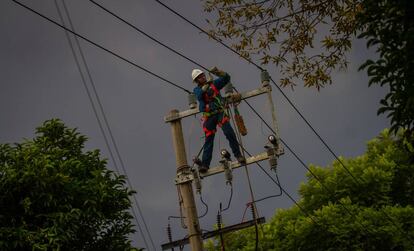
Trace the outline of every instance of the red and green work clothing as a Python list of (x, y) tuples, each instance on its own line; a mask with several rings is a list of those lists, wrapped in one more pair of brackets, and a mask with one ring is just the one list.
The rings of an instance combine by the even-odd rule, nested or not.
[(202, 159), (202, 165), (208, 168), (211, 162), (215, 135), (217, 126), (221, 127), (222, 130), (228, 141), (234, 155), (237, 158), (241, 156), (239, 145), (234, 131), (229, 122), (230, 121), (229, 117), (225, 114), (224, 100), (219, 91), (230, 81), (230, 77), (227, 73), (222, 77), (220, 77), (208, 83), (210, 87), (205, 91), (203, 91), (201, 86), (194, 87), (194, 91), (199, 103), (199, 109), (203, 114), (203, 130), (205, 134), (205, 140)]

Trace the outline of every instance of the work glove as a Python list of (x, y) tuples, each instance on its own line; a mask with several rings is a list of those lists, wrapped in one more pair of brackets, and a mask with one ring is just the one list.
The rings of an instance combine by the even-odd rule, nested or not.
[(209, 88), (209, 84), (204, 84), (201, 89), (202, 89), (203, 92), (206, 92)]
[(215, 66), (216, 67), (211, 68), (210, 71), (211, 73), (219, 77), (222, 77), (226, 75), (226, 72), (223, 71), (219, 69)]

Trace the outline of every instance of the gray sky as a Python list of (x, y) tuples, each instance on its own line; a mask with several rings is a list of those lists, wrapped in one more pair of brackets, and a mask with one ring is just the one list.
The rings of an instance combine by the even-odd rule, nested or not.
[[(101, 149), (103, 157), (109, 158), (108, 152), (65, 35), (63, 30), (10, 1), (0, 1), (0, 115), (0, 143), (21, 142), (23, 138), (32, 138), (36, 127), (46, 120), (52, 118), (60, 118), (70, 127), (76, 127), (89, 138), (87, 149)], [(165, 230), (168, 215), (178, 215), (177, 193), (173, 181), (176, 170), (169, 125), (163, 122), (163, 118), (172, 108), (187, 109), (187, 97), (185, 93), (91, 45), (81, 40), (82, 47), (104, 109), (124, 162), (128, 177), (137, 191), (137, 197), (157, 248), (167, 240)], [(333, 85), (319, 91), (303, 88), (300, 82), (295, 90), (283, 89), (338, 155), (353, 158), (365, 152), (365, 143), (390, 124), (383, 116), (377, 118), (376, 111), (386, 90), (375, 86), (368, 88), (366, 72), (357, 72), (358, 66), (374, 54), (366, 49), (363, 41), (355, 41), (353, 50), (348, 54), (349, 68), (346, 72), (336, 72), (333, 76)], [(111, 1), (107, 0), (100, 3), (145, 31), (203, 65), (210, 66), (216, 65), (230, 73), (234, 85), (242, 92), (260, 87), (260, 74), (256, 68), (248, 64), (163, 8), (153, 0), (134, 0)], [(88, 38), (148, 69), (188, 89), (193, 90), (190, 74), (194, 65), (149, 40), (87, 1), (76, 0), (67, 2), (76, 31)], [(274, 87), (273, 96), (276, 106), (281, 136), (307, 164), (327, 165), (334, 159)], [(209, 206), (209, 214), (200, 221), (203, 229), (212, 230), (215, 217), (220, 202), (227, 203), (230, 189), (225, 185), (223, 174), (203, 180), (203, 197)], [(288, 151), (279, 160), (279, 178), (285, 190), (298, 199), (297, 192), (301, 182), (305, 181), (305, 170)], [(234, 172), (234, 193), (230, 210), (223, 215), (226, 226), (240, 222), (249, 196), (245, 173), (241, 168)], [(242, 140), (251, 153), (262, 152), (269, 131), (244, 104), (239, 107), (250, 133)], [(198, 151), (202, 144), (202, 132), (198, 117), (185, 119), (183, 123), (188, 159)], [(202, 27), (206, 27), (205, 18), (200, 1), (164, 1), (169, 5)], [(279, 192), (277, 188), (256, 166), (251, 166), (250, 170), (256, 199)], [(259, 213), (269, 219), (277, 209), (292, 206), (292, 202), (286, 195), (258, 203)], [(38, 11), (55, 20), (59, 20), (53, 0), (23, 1)], [(271, 122), (266, 100), (264, 96), (252, 99), (251, 103)], [(214, 163), (217, 163), (218, 149), (229, 146), (221, 130), (216, 138)], [(173, 239), (181, 238), (187, 233), (180, 228), (179, 222), (172, 220)], [(142, 247), (142, 238), (138, 231), (133, 237), (135, 243)], [(200, 214), (205, 210), (196, 197)], [(278, 72), (271, 69), (270, 74), (277, 80)], [(114, 169), (113, 163), (109, 160), (109, 168)]]

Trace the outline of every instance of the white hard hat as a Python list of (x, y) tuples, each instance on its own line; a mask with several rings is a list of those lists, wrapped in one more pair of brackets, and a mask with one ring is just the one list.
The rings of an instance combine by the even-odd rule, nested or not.
[(198, 69), (193, 69), (192, 72), (192, 80), (195, 81), (197, 77), (204, 73), (202, 70)]

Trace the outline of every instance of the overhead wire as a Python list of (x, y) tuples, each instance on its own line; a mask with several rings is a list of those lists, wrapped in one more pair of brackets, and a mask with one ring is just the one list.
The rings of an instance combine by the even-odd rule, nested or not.
[[(148, 38), (165, 48), (173, 52), (196, 65), (204, 69), (205, 70), (209, 71), (210, 70), (206, 67), (186, 56), (182, 53), (161, 42), (161, 41), (148, 34), (148, 33), (137, 27), (118, 15), (108, 9), (102, 5), (93, 0), (88, 0), (91, 2), (102, 9), (109, 14), (115, 17), (132, 28)], [(269, 196), (272, 197), (277, 197), (278, 195), (274, 196)], [(201, 149), (199, 153), (197, 156), (201, 153)], [(180, 15), (177, 13), (176, 13), (176, 14)], [(255, 201), (254, 198), (253, 201)], [(232, 200), (228, 201), (231, 202), (231, 201)], [(231, 195), (232, 197), (232, 192)]]
[[(86, 41), (105, 51), (137, 67), (146, 72), (163, 80), (188, 93), (192, 93), (191, 92), (184, 88), (175, 84), (168, 80), (147, 70), (144, 68), (124, 58), (107, 49), (100, 45), (64, 27), (60, 25), (54, 21), (40, 13), (21, 3), (15, 0), (12, 1), (16, 3), (27, 9), (44, 18), (58, 26), (81, 38)], [(245, 58), (248, 61), (254, 65), (258, 66), (257, 65), (249, 59)], [(277, 86), (275, 82), (271, 79), (273, 84)], [(296, 155), (294, 152), (294, 157), (299, 158)], [(264, 69), (259, 66), (258, 68), (262, 70)], [(156, 1), (163, 5), (160, 1), (154, 0)], [(234, 50), (227, 46), (230, 49), (235, 52)], [(287, 144), (283, 141), (282, 141), (285, 145)], [(293, 153), (289, 147), (288, 149)], [(222, 43), (220, 40), (218, 42)], [(223, 45), (225, 46), (224, 42)], [(170, 9), (169, 6), (168, 9)], [(340, 163), (342, 163), (341, 160)]]
[[(223, 46), (239, 56), (245, 60), (249, 63), (255, 66), (258, 70), (264, 71), (265, 69), (247, 57), (241, 54), (218, 38), (209, 33), (199, 26), (170, 7), (159, 0), (153, 0), (189, 24), (194, 27), (198, 30), (222, 45)], [(332, 149), (314, 128), (294, 104), (291, 100), (276, 83), (270, 76), (271, 83), (278, 89), (278, 90), (288, 102), (300, 116), (310, 128), (318, 138), (328, 150), (335, 158), (353, 179), (358, 183), (359, 183), (358, 179), (354, 176), (340, 159), (337, 154), (336, 155)]]
[(110, 50), (78, 33), (71, 30), (61, 25), (55, 21), (41, 13), (26, 5), (16, 0), (11, 0), (14, 2), (24, 8), (43, 18), (61, 28), (80, 38), (85, 41), (99, 48), (129, 64), (134, 66), (151, 75), (157, 78), (162, 80), (167, 83), (187, 93), (192, 93), (189, 90), (153, 72), (149, 70), (144, 67), (139, 65), (124, 57)]
[[(255, 220), (255, 250), (257, 251), (258, 249), (259, 243), (258, 226), (257, 219), (258, 213), (255, 202), (255, 198), (253, 190), (249, 173), (247, 166), (247, 164), (245, 161), (244, 165), (248, 183), (251, 198), (251, 202), (253, 217), (254, 222)], [(233, 121), (239, 145), (242, 147), (242, 157), (246, 159), (245, 157), (245, 153), (242, 141), (241, 135), (237, 126), (236, 126), (234, 121)], [(232, 119), (233, 117), (231, 110), (232, 109), (228, 109), (228, 110), (231, 117)]]
[[(88, 0), (93, 3), (111, 15), (112, 15), (126, 24), (135, 30), (139, 32), (155, 42), (160, 45), (166, 48), (180, 56), (184, 58), (205, 70), (209, 71), (210, 70), (206, 67), (188, 57), (167, 45), (166, 45), (157, 39), (132, 24), (114, 13), (103, 6), (97, 3), (93, 0)], [(189, 20), (165, 4), (158, 0), (154, 0), (181, 18), (188, 22), (199, 30), (206, 34), (210, 36), (206, 31)], [(254, 62), (247, 58), (243, 56), (220, 40), (215, 37), (211, 37), (215, 40), (224, 46), (240, 56), (261, 70), (265, 70)], [(295, 110), (301, 115), (302, 119), (306, 120), (307, 124), (311, 126), (309, 122), (306, 119), (300, 112), (293, 103), (284, 93), (280, 88), (274, 81), (271, 77), (270, 79), (272, 82), (284, 96)], [(245, 100), (244, 100), (253, 111), (258, 115), (259, 115), (249, 103)], [(267, 124), (268, 127), (275, 133), (273, 129)], [(316, 130), (313, 131), (317, 134)], [(319, 135), (318, 133), (320, 139), (323, 140)], [(339, 161), (341, 159), (337, 158)], [(306, 164), (305, 165), (307, 168)], [(348, 171), (350, 174), (349, 170)], [(262, 119), (263, 122), (263, 118)]]
[[(168, 80), (144, 68), (119, 55), (100, 45), (81, 35), (63, 26), (51, 19), (31, 8), (15, 0), (11, 0), (14, 2), (24, 8), (34, 13), (52, 23), (56, 25), (74, 35), (101, 49), (130, 64), (135, 66), (148, 73), (166, 82), (171, 84), (176, 87), (188, 93), (192, 93), (191, 92), (180, 86), (176, 84), (175, 84)], [(294, 199), (289, 195), (287, 194), (290, 199)], [(300, 207), (300, 204), (294, 203)], [(314, 221), (312, 217), (312, 221)], [(306, 213), (305, 211), (302, 212)]]
[[(74, 39), (78, 50), (81, 57), (82, 62), (86, 72), (94, 94), (99, 106), (100, 111), (104, 119), (104, 123), (110, 135), (110, 138), (116, 150), (117, 157), (119, 159), (127, 181), (130, 188), (133, 189), (133, 187), (129, 179), (120, 154), (116, 144), (116, 142), (106, 116), (105, 111), (101, 102), (98, 94), (96, 88), (95, 83), (90, 72), (89, 67), (84, 54), (81, 46), (77, 37), (75, 35)], [(73, 55), (82, 80), (83, 85), (87, 93), (87, 95), (93, 109), (93, 111), (97, 120), (106, 145), (110, 154), (110, 156), (118, 173), (121, 173), (115, 159), (107, 137), (105, 132), (103, 128), (102, 122), (98, 114), (97, 109), (93, 100), (90, 92), (78, 58), (76, 54), (74, 46), (70, 37), (70, 34), (65, 29), (65, 34), (69, 44), (69, 46)], [(137, 208), (151, 242), (153, 249), (156, 250), (151, 234), (149, 230), (135, 194), (133, 196)], [(144, 233), (140, 224), (139, 219), (133, 207), (132, 208), (132, 212), (134, 216), (140, 233), (147, 249), (150, 249)], [(74, 31), (74, 26), (72, 22), (70, 14), (65, 2), (65, 0), (62, 0), (62, 3), (65, 14), (67, 17), (70, 28)], [(60, 19), (62, 24), (66, 27), (64, 19), (58, 4), (58, 0), (54, 1)]]
[[(229, 209), (232, 201), (233, 195), (233, 185), (230, 185), (230, 194), (228, 202), (226, 208), (222, 209), (221, 208), (220, 206), (220, 211), (223, 212)], [(221, 206), (221, 201), (220, 204)]]
[[(191, 59), (179, 52), (166, 45), (148, 34), (117, 15), (100, 5), (96, 5), (102, 8), (108, 13), (112, 15), (118, 19), (146, 36), (152, 40), (166, 48), (170, 49), (171, 51), (195, 64), (200, 67), (208, 71), (209, 71), (207, 68)], [(248, 101), (244, 100), (243, 100), (254, 112), (257, 116), (258, 115), (261, 120), (264, 121), (267, 126), (272, 132), (276, 134), (276, 133), (267, 123), (257, 111), (250, 105)], [(302, 163), (309, 172), (310, 170), (307, 166), (289, 146), (281, 139), (282, 142), (295, 157), (296, 158)], [(262, 70), (265, 70), (259, 66), (248, 58), (242, 57), (246, 60), (257, 67)], [(313, 176), (322, 184), (319, 178), (312, 172), (310, 172), (312, 176)], [(177, 12), (173, 11), (176, 14), (183, 18), (187, 21), (189, 21), (189, 20), (185, 18)], [(191, 23), (194, 26), (201, 30), (205, 33), (209, 34), (199, 27)], [(213, 36), (213, 40), (214, 39), (224, 45), (226, 44), (222, 42), (221, 41), (216, 39), (215, 39)], [(156, 1), (160, 3), (161, 5), (166, 6), (159, 1), (155, 0)], [(227, 46), (226, 46), (236, 53), (238, 53), (229, 47)], [(271, 80), (275, 85), (275, 83), (271, 78)], [(91, 0), (89, 1), (93, 2), (95, 1)], [(168, 9), (172, 10), (172, 9), (168, 7)], [(323, 187), (325, 187), (326, 188), (327, 187), (323, 185)]]
[[(127, 25), (140, 33), (158, 44), (165, 48), (166, 48), (171, 51), (198, 66), (202, 68), (207, 71), (209, 71), (209, 69), (201, 64), (186, 56), (182, 53), (172, 48), (149, 34), (126, 20), (108, 9), (102, 5), (93, 0), (88, 0), (109, 14), (113, 16)], [(202, 148), (201, 148), (197, 156), (201, 153)], [(253, 110), (254, 108), (250, 106)], [(177, 13), (176, 13), (176, 14), (180, 15)]]

